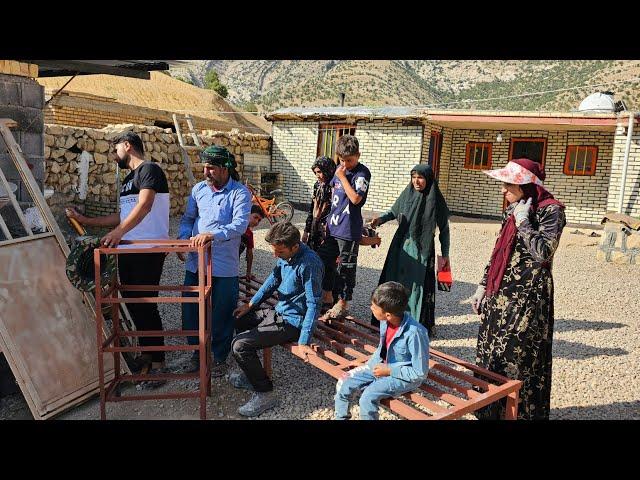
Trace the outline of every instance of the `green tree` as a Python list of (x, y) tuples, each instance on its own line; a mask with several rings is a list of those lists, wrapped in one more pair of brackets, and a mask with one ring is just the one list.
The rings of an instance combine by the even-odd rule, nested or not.
[(213, 69), (210, 69), (206, 74), (204, 83), (206, 88), (210, 89), (214, 91), (224, 98), (228, 97), (228, 91), (226, 86), (220, 82), (217, 72)]

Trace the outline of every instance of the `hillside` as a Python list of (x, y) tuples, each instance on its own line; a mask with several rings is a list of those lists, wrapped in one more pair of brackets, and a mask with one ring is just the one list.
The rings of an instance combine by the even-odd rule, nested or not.
[[(366, 61), (359, 60), (287, 61), (265, 61), (197, 60), (171, 71), (172, 75), (187, 78), (200, 85), (208, 69), (214, 68), (229, 91), (228, 100), (239, 106), (252, 101), (262, 112), (290, 106), (326, 106), (339, 104), (339, 92), (346, 93), (345, 105), (429, 105), (440, 108), (531, 110), (575, 110), (583, 98), (595, 91), (611, 90), (631, 108), (640, 109), (640, 61), (594, 60), (590, 61), (554, 60), (548, 61), (408, 60)], [(583, 85), (602, 84), (606, 85), (533, 96), (516, 96), (526, 93), (560, 89)], [(491, 97), (516, 97), (485, 101)]]
[[(151, 79), (147, 80), (109, 75), (94, 75), (78, 76), (71, 81), (65, 90), (85, 93), (101, 96), (110, 97), (121, 103), (180, 113), (189, 113), (202, 117), (234, 123), (251, 131), (258, 132), (257, 128), (269, 132), (269, 123), (260, 117), (245, 113), (219, 113), (223, 112), (235, 112), (238, 108), (232, 106), (216, 93), (211, 90), (200, 88), (181, 81), (169, 75), (158, 72), (151, 72)], [(37, 78), (37, 81), (47, 89), (56, 90), (63, 86), (70, 77)]]

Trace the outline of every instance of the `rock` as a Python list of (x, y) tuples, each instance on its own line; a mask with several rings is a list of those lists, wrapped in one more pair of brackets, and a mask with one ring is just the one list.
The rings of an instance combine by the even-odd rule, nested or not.
[(627, 249), (640, 249), (640, 232), (636, 233), (634, 233), (626, 236), (626, 245)]
[(61, 126), (57, 125), (46, 125), (46, 132), (51, 135), (58, 136), (56, 135), (61, 135), (63, 130)]
[(62, 157), (65, 153), (66, 152), (64, 149), (56, 148), (51, 153), (51, 157), (52, 159), (56, 159)]
[(102, 140), (98, 140), (95, 144), (95, 151), (101, 153), (107, 152), (109, 149), (109, 143), (106, 141)]
[(108, 185), (103, 185), (101, 188), (100, 194), (102, 195), (109, 196), (111, 192), (111, 187)]
[(66, 136), (73, 135), (76, 129), (73, 127), (63, 127), (63, 129), (62, 134)]
[(94, 152), (95, 150), (95, 141), (92, 139), (87, 139), (85, 147), (86, 151), (90, 152)]
[(64, 148), (64, 147), (66, 143), (66, 137), (62, 136), (58, 136), (57, 138), (56, 136), (54, 143), (56, 147), (60, 148)]
[(177, 152), (179, 152), (179, 147), (176, 143), (168, 145), (167, 152), (169, 154), (173, 154)]
[(159, 152), (153, 151), (151, 154), (151, 158), (156, 161), (159, 162), (163, 159), (162, 158)]
[(45, 146), (49, 146), (50, 147), (55, 145), (55, 137), (51, 135), (47, 134), (45, 134), (44, 139)]
[(66, 151), (64, 155), (64, 157), (67, 161), (74, 160), (76, 157), (77, 159), (77, 154), (74, 152), (70, 151)]
[(73, 137), (79, 138), (86, 134), (84, 129), (79, 129), (75, 131), (73, 135), (75, 136)]
[(106, 164), (108, 159), (107, 155), (100, 153), (94, 153), (93, 158), (94, 156), (95, 163), (99, 165), (104, 164)]
[(95, 129), (93, 138), (96, 140), (101, 140), (105, 139), (105, 134), (104, 132), (99, 130), (96, 130)]
[(116, 177), (115, 173), (107, 173), (102, 175), (102, 181), (107, 184), (115, 184), (116, 178)]
[(44, 149), (44, 155), (45, 159), (49, 158), (51, 154), (51, 148), (49, 146), (45, 146)]
[(50, 163), (49, 170), (52, 173), (56, 174), (60, 172), (60, 165), (56, 162), (55, 161)]

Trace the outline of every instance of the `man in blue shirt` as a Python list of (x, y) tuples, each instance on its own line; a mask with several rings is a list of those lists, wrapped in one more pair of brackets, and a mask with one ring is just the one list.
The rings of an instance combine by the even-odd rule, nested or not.
[[(274, 224), (265, 237), (278, 260), (273, 271), (249, 303), (237, 308), (233, 313), (237, 317), (236, 330), (241, 333), (234, 338), (232, 345), (233, 354), (242, 372), (230, 375), (230, 381), (234, 387), (255, 390), (252, 398), (237, 411), (244, 416), (256, 416), (276, 406), (277, 400), (272, 392), (273, 385), (258, 358), (257, 351), (264, 348), (286, 343), (297, 342), (299, 351), (306, 357), (311, 351), (309, 345), (315, 324), (320, 312), (321, 283), (324, 269), (322, 262), (316, 253), (300, 241), (300, 231), (289, 222)], [(277, 290), (279, 300), (274, 309), (257, 310), (257, 307)]]
[[(234, 327), (233, 311), (238, 301), (239, 287), (239, 258), (238, 254), (241, 236), (247, 229), (251, 206), (251, 193), (239, 180), (234, 157), (226, 148), (214, 145), (207, 148), (199, 155), (204, 164), (204, 180), (193, 187), (186, 210), (180, 222), (178, 239), (190, 239), (193, 246), (200, 246), (210, 240), (213, 253), (212, 292), (212, 351), (214, 359), (212, 370), (212, 377), (223, 376), (226, 372), (226, 359), (230, 351)], [(198, 330), (198, 305), (194, 303), (182, 303), (182, 317), (183, 329)], [(184, 286), (198, 285), (198, 253), (189, 253), (187, 258)], [(185, 371), (196, 371), (199, 367), (199, 353), (195, 351)], [(188, 344), (198, 345), (198, 337), (188, 337)], [(196, 292), (184, 292), (182, 296), (197, 296)]]
[(322, 288), (324, 298), (331, 290), (337, 302), (325, 315), (329, 318), (336, 318), (348, 314), (348, 301), (352, 301), (352, 294), (355, 286), (357, 259), (362, 234), (363, 220), (361, 210), (367, 199), (371, 174), (368, 168), (359, 162), (360, 155), (358, 139), (351, 135), (343, 135), (337, 142), (336, 152), (340, 162), (330, 183), (333, 189), (331, 210), (327, 219), (327, 237), (317, 252), (324, 262), (325, 271)]

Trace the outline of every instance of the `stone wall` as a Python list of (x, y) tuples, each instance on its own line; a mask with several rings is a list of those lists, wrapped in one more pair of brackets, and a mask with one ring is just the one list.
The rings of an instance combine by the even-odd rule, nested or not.
[[(171, 215), (183, 214), (191, 187), (188, 182), (182, 155), (176, 135), (169, 129), (147, 126), (125, 125), (111, 125), (102, 129), (82, 128), (60, 125), (45, 125), (45, 167), (44, 182), (46, 186), (54, 189), (55, 193), (49, 200), (50, 206), (76, 204), (85, 208), (88, 215), (103, 215), (116, 211), (116, 172), (115, 151), (110, 141), (115, 135), (125, 130), (132, 130), (141, 136), (145, 147), (145, 158), (158, 163), (166, 173), (169, 183), (171, 199)], [(204, 146), (215, 144), (225, 146), (235, 155), (242, 173), (244, 153), (270, 154), (270, 136), (247, 134), (232, 130), (231, 132), (205, 131), (199, 138)], [(89, 163), (86, 197), (82, 198), (81, 166), (83, 151), (88, 153)], [(196, 152), (189, 152), (192, 170), (197, 181), (203, 180), (202, 167)], [(187, 143), (194, 144), (191, 137), (185, 137)], [(124, 169), (121, 173), (123, 179), (128, 171)]]

